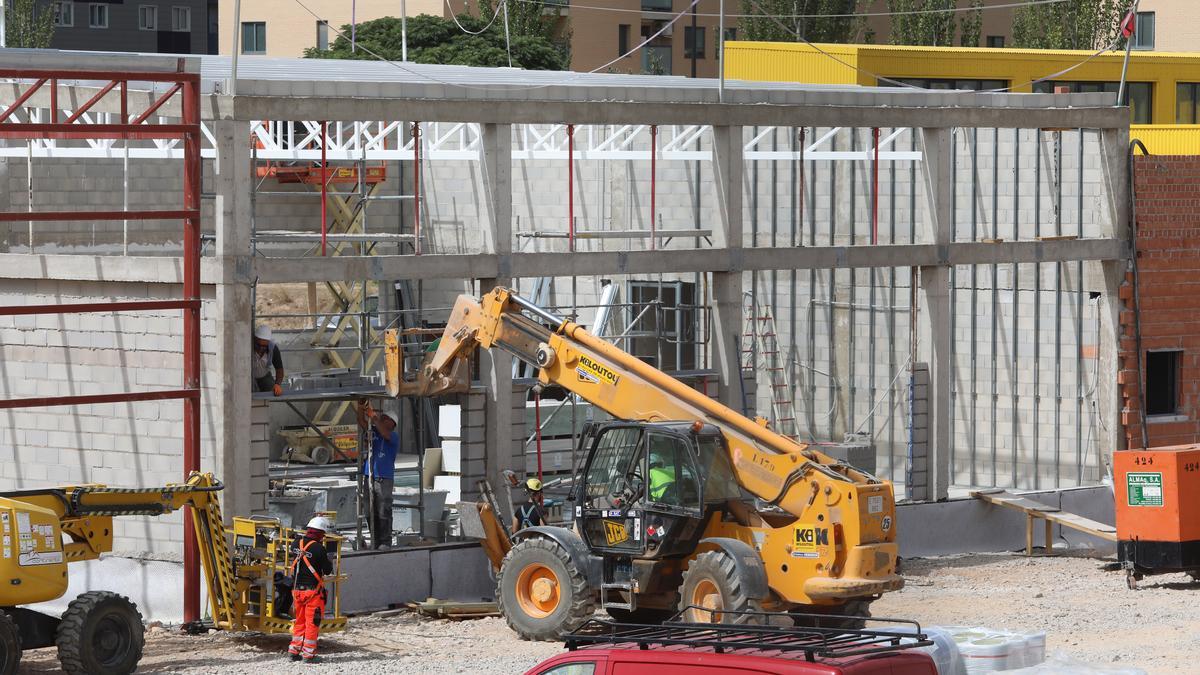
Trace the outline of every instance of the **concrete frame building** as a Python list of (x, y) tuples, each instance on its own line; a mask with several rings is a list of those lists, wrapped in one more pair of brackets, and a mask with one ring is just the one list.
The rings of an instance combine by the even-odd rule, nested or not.
[[(937, 93), (837, 86), (729, 82), (722, 94), (710, 79), (520, 72), (260, 58), (244, 61), (233, 97), (227, 57), (182, 61), (201, 72), (206, 141), (204, 225), (213, 239), (202, 262), (203, 466), (227, 478), (226, 513), (256, 513), (265, 509), (267, 428), (247, 383), (255, 285), (298, 282), (421, 282), (433, 308), (458, 293), (553, 279), (551, 303), (584, 316), (603, 280), (691, 281), (709, 315), (699, 368), (709, 392), (727, 404), (771, 417), (768, 381), (743, 354), (760, 306), (774, 309), (780, 341), (793, 347), (794, 395), (808, 407), (801, 436), (825, 441), (864, 432), (877, 447), (876, 466), (917, 501), (946, 499), (954, 486), (1064, 487), (1098, 482), (1108, 454), (1122, 446), (1117, 370), (1118, 290), (1129, 254), (1128, 112), (1095, 95)], [(0, 488), (84, 481), (149, 484), (179, 479), (178, 404), (8, 411), (0, 449)], [(175, 384), (179, 371), (172, 315), (119, 314), (65, 324), (7, 319), (0, 325), (0, 390), (5, 396)], [(281, 221), (320, 232), (316, 206), (300, 226), (295, 212), (257, 200), (257, 163), (270, 158), (312, 163), (321, 146), (333, 162), (381, 161), (398, 168), (401, 184), (415, 180), (420, 221), (403, 206), (388, 206), (372, 224), (421, 247), (382, 243), (380, 254), (319, 257), (271, 246), (262, 233)], [(14, 226), (4, 232), (0, 266), (6, 304), (171, 295), (181, 273), (168, 254), (179, 246), (165, 235), (121, 247), (122, 226)], [(123, 148), (116, 142), (101, 145), (42, 142), (0, 149), (9, 185), (35, 189), (6, 191), (6, 210), (34, 210), (48, 203), (101, 205), (121, 202), (124, 179), (130, 204), (154, 203), (178, 185), (178, 156), (171, 144), (134, 143), (129, 163), (145, 167), (122, 174)], [(483, 356), (468, 422), (480, 435), (464, 454), (463, 493), (484, 475), (495, 481), (523, 455), (522, 387), (507, 359)], [(177, 59), (14, 52), (0, 58), (4, 65), (175, 71)], [(117, 533), (121, 549), (171, 552), (181, 539), (178, 519), (127, 519)], [(96, 93), (88, 82), (62, 83), (57, 101), (67, 111)], [(979, 348), (987, 308), (1009, 328)], [(20, 115), (44, 115), (51, 102), (42, 92), (20, 103)], [(576, 224), (597, 241), (576, 247), (567, 234)], [(16, 83), (0, 89), (0, 101), (11, 106), (21, 88)], [(102, 97), (91, 115), (120, 113)], [(285, 134), (263, 120), (294, 122)], [(179, 115), (168, 103), (158, 115)]]
[(217, 4), (216, 0), (150, 0), (135, 3), (109, 2), (92, 3), (70, 0), (52, 0), (42, 11), (53, 11), (55, 28), (49, 47), (56, 49), (87, 51), (112, 51), (181, 54), (216, 54), (217, 27), (216, 20)]

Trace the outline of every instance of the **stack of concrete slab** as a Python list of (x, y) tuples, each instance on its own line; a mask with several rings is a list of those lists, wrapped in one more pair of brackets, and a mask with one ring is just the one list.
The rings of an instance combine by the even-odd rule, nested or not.
[(433, 477), (433, 488), (437, 491), (445, 491), (447, 503), (457, 503), (461, 498), (462, 444), (462, 406), (446, 404), (439, 406), (439, 435), (441, 439), (441, 455), (442, 473)]

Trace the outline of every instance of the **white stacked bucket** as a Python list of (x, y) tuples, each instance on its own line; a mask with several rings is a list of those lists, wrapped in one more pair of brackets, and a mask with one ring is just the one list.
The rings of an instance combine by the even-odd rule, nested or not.
[(949, 626), (945, 628), (953, 637), (963, 658), (967, 674), (995, 672), (1023, 668), (1040, 664), (1045, 661), (1045, 644), (1046, 634), (1042, 632), (1010, 632), (978, 627)]

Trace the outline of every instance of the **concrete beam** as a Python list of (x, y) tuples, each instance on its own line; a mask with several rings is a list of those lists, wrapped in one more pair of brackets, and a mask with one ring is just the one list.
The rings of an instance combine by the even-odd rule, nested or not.
[[(557, 101), (518, 99), (391, 98), (341, 97), (331, 94), (327, 96), (213, 96), (202, 104), (204, 115), (224, 119), (252, 120), (273, 119), (348, 121), (402, 119), (432, 121), (507, 124), (632, 124), (742, 126), (790, 126), (802, 119), (806, 125), (821, 127), (920, 127), (932, 119), (948, 127), (1037, 128), (1083, 128), (1108, 129), (1128, 127), (1128, 110), (1111, 107), (1039, 108), (928, 106), (831, 105), (682, 103), (611, 101)], [(847, 100), (864, 95), (847, 92)], [(376, 90), (386, 90), (388, 85), (374, 85)]]
[[(1125, 259), (1129, 243), (1113, 239), (1002, 242), (998, 243), (958, 242), (943, 244), (673, 250), (614, 252), (537, 252), (533, 253), (400, 256), (343, 256), (334, 258), (276, 259), (255, 258), (250, 277), (265, 283), (332, 281), (351, 279), (464, 279), (476, 274), (498, 275), (501, 270), (510, 271), (513, 277), (625, 274), (727, 272), (734, 271), (885, 268), (898, 265), (937, 266), (1003, 263), (1057, 262)], [(7, 257), (30, 258), (15, 254), (11, 256), (0, 255), (0, 278), (10, 276), (2, 264)], [(18, 278), (28, 278), (22, 274), (12, 274)], [(57, 256), (76, 259), (80, 256)]]
[[(712, 273), (711, 305), (713, 312), (712, 366), (718, 373), (717, 399), (733, 409), (742, 410), (745, 406), (745, 388), (741, 365), (742, 342), (744, 333), (742, 310), (743, 275), (739, 268), (729, 267), (724, 271)], [(718, 252), (734, 259), (744, 246), (743, 197), (744, 150), (743, 129), (738, 126), (713, 127), (714, 171), (714, 183), (720, 227), (713, 232)], [(674, 258), (689, 257), (676, 254), (665, 257)]]

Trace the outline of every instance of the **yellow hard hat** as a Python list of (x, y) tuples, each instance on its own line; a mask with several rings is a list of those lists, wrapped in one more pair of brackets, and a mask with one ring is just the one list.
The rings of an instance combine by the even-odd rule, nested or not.
[(532, 492), (542, 491), (542, 483), (539, 479), (535, 478), (530, 478), (526, 480), (525, 485), (526, 489)]

